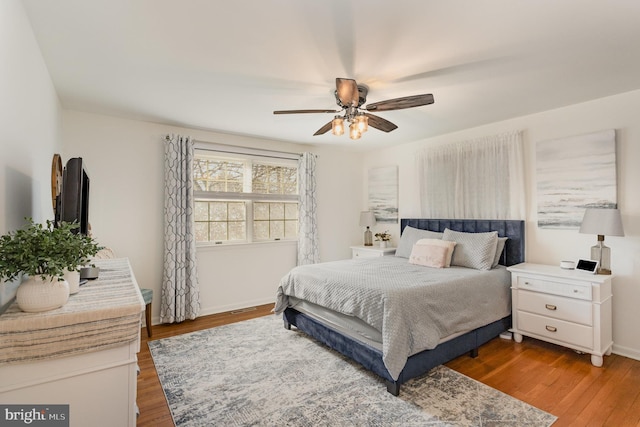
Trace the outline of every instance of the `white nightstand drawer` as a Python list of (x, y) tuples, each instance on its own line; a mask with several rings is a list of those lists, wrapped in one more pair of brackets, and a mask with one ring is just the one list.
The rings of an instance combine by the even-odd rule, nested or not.
[(559, 296), (522, 290), (518, 290), (517, 306), (515, 309), (529, 312), (545, 316), (591, 326), (593, 325), (592, 306), (591, 302)]
[(527, 289), (536, 292), (541, 292), (558, 295), (562, 295), (591, 301), (592, 297), (592, 288), (590, 283), (572, 283), (568, 281), (557, 281), (546, 280), (536, 277), (518, 276), (517, 283), (519, 289)]
[(517, 311), (517, 315), (518, 329), (524, 332), (528, 332), (535, 335), (586, 348), (593, 348), (593, 331), (592, 327), (577, 324), (560, 320), (520, 311)]
[(378, 245), (374, 246), (352, 246), (352, 258), (370, 258), (386, 256), (394, 256), (396, 249), (395, 247), (387, 247), (383, 248)]

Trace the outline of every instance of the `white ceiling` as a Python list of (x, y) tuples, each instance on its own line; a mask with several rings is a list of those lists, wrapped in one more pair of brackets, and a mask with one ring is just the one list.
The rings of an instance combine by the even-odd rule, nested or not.
[[(63, 107), (189, 127), (310, 144), (371, 147), (403, 143), (536, 112), (543, 111), (640, 88), (640, 1), (628, 0), (240, 0), (23, 0), (47, 65)], [(335, 77), (353, 78), (370, 87), (368, 102), (432, 92), (435, 104), (411, 109), (376, 113), (399, 127), (388, 134), (372, 129), (356, 142), (330, 134), (311, 136), (333, 117), (329, 114), (272, 115), (273, 109), (335, 109)]]

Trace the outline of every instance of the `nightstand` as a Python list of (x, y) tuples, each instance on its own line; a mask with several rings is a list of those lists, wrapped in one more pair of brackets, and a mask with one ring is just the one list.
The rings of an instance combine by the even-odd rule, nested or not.
[(378, 244), (378, 246), (374, 245), (374, 246), (351, 246), (352, 254), (352, 258), (370, 258), (375, 257), (390, 256), (395, 255), (396, 248), (394, 247), (381, 248)]
[(603, 356), (611, 354), (612, 344), (612, 295), (611, 291), (612, 275), (597, 275), (575, 270), (565, 270), (555, 266), (525, 263), (507, 267), (512, 275), (512, 300), (514, 340), (519, 343), (523, 340), (523, 335), (560, 345), (582, 352), (591, 354), (591, 363), (598, 367), (603, 366)]

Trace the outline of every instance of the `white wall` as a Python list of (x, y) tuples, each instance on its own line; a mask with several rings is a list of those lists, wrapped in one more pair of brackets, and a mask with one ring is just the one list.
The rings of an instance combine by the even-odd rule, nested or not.
[[(32, 217), (37, 223), (53, 217), (51, 190), (51, 164), (53, 154), (60, 151), (61, 143), (60, 116), (60, 105), (49, 75), (21, 2), (17, 0), (2, 0), (0, 4), (0, 134), (0, 235), (24, 225), (24, 217)], [(0, 307), (10, 300), (15, 293), (15, 285), (0, 284)]]
[[(362, 190), (360, 175), (362, 167), (359, 155), (334, 149), (312, 148), (307, 146), (163, 125), (75, 111), (65, 110), (63, 114), (64, 161), (71, 157), (82, 157), (87, 166), (91, 181), (90, 220), (94, 236), (100, 244), (114, 249), (116, 255), (128, 257), (140, 286), (154, 290), (153, 323), (159, 322), (159, 302), (163, 265), (163, 158), (164, 154), (162, 138), (168, 133), (180, 133), (204, 141), (291, 152), (311, 151), (317, 154), (317, 188), (319, 211), (320, 256), (323, 261), (350, 257), (349, 246), (357, 242), (359, 232), (357, 215), (361, 208), (358, 196)], [(283, 244), (265, 243), (237, 246), (218, 246), (198, 249), (198, 275), (201, 291), (201, 315), (274, 302), (278, 280), (296, 264), (296, 244)]]
[[(560, 260), (572, 260), (589, 257), (589, 248), (597, 241), (595, 236), (578, 234), (577, 230), (553, 230), (537, 228), (537, 213), (535, 163), (535, 143), (539, 141), (583, 134), (606, 129), (616, 129), (616, 136), (618, 176), (618, 206), (621, 210), (625, 237), (606, 237), (606, 244), (612, 248), (612, 269), (615, 275), (613, 283), (613, 320), (614, 352), (640, 360), (640, 335), (637, 331), (638, 323), (637, 308), (640, 304), (640, 196), (637, 185), (640, 180), (640, 124), (637, 114), (640, 109), (640, 90), (628, 93), (471, 129), (426, 140), (402, 145), (368, 154), (365, 159), (362, 175), (366, 187), (367, 170), (373, 167), (393, 165), (399, 165), (399, 207), (400, 217), (421, 217), (415, 158), (417, 151), (429, 144), (459, 141), (520, 129), (525, 131), (527, 196), (526, 255), (527, 261), (557, 265)], [(392, 230), (396, 243), (399, 235), (399, 226)], [(363, 200), (367, 197), (363, 189)]]

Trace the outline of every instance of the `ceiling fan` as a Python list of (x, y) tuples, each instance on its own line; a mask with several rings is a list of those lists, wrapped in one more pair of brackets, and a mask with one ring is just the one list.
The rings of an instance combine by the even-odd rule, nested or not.
[(336, 78), (336, 85), (335, 96), (337, 105), (341, 108), (340, 110), (326, 109), (284, 110), (275, 110), (274, 114), (328, 113), (342, 113), (342, 116), (336, 115), (333, 120), (329, 122), (315, 132), (314, 136), (321, 135), (331, 130), (334, 135), (343, 135), (345, 121), (350, 122), (350, 138), (355, 139), (360, 138), (361, 134), (366, 131), (369, 125), (381, 131), (388, 132), (395, 130), (397, 126), (389, 121), (370, 112), (397, 110), (433, 104), (435, 99), (432, 94), (416, 95), (392, 99), (369, 104), (364, 106), (368, 92), (368, 86), (357, 84), (355, 80), (344, 78)]

